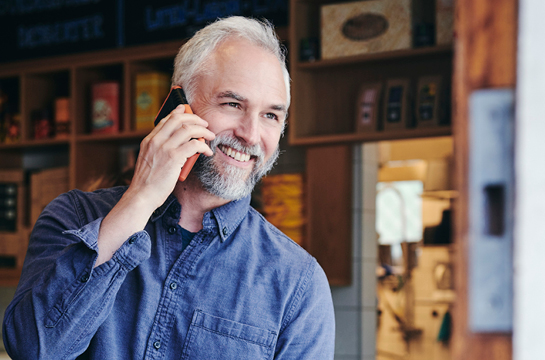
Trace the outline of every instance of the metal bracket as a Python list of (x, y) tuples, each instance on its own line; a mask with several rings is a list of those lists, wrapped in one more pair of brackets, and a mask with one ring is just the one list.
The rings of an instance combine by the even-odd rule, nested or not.
[(470, 115), (469, 204), (469, 295), (469, 327), (472, 332), (511, 332), (513, 324), (513, 244), (514, 172), (513, 165), (514, 89), (488, 89), (473, 92), (470, 97), (469, 106)]

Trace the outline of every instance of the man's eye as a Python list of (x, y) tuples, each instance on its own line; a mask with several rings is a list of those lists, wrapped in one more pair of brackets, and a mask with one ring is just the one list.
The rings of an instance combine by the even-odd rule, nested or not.
[(225, 104), (229, 106), (231, 107), (238, 108), (241, 106), (238, 103), (234, 102), (229, 102)]
[(267, 113), (266, 116), (268, 119), (277, 120), (278, 120), (278, 116), (276, 114), (272, 113)]

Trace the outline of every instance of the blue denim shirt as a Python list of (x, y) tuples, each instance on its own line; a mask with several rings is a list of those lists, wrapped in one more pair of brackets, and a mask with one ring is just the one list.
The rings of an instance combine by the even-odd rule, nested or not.
[(249, 198), (229, 203), (204, 215), (202, 230), (197, 233), (186, 248), (182, 250), (181, 229), (178, 223), (181, 207), (173, 195), (154, 212), (144, 230), (133, 234), (114, 255), (111, 260), (93, 269), (97, 254), (97, 235), (102, 220), (121, 197), (126, 188), (119, 187), (90, 193), (75, 190), (60, 196), (46, 207), (33, 229), (20, 281), (14, 299), (5, 312), (3, 335), (7, 351), (15, 359), (253, 359), (333, 359), (335, 326), (331, 294), (325, 274), (314, 258), (270, 224), (257, 212), (249, 206)]

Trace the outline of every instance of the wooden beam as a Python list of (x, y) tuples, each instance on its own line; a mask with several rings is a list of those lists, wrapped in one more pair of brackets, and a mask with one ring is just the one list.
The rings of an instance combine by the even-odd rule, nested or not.
[(316, 147), (308, 148), (306, 152), (307, 237), (304, 247), (315, 257), (324, 270), (331, 285), (344, 286), (351, 284), (352, 266), (351, 260), (352, 256), (352, 212), (352, 148), (348, 145), (337, 145), (339, 146)]
[(473, 90), (500, 87), (516, 87), (516, 53), (518, 0), (457, 0), (456, 7), (455, 30), (456, 34), (454, 64), (453, 93), (453, 124), (455, 163), (455, 186), (459, 193), (459, 197), (454, 206), (455, 241), (456, 247), (456, 268), (455, 279), (457, 298), (454, 310), (452, 352), (453, 360), (508, 360), (512, 359), (512, 334), (472, 334), (468, 327), (468, 195), (468, 164), (470, 156), (468, 138), (468, 99)]

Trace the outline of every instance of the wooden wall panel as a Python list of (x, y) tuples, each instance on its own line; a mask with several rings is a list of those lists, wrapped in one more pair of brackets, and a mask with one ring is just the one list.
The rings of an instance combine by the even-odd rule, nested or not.
[(351, 257), (352, 229), (352, 147), (347, 145), (308, 148), (306, 158), (307, 229), (306, 248), (318, 261), (323, 268), (331, 285), (349, 285), (351, 281), (352, 267)]
[(514, 87), (516, 83), (516, 62), (517, 16), (518, 4), (517, 0), (456, 0), (454, 76), (453, 83), (453, 124), (455, 159), (455, 185), (460, 195), (455, 205), (454, 219), (455, 223), (456, 267), (455, 279), (457, 298), (454, 310), (452, 353), (454, 360), (508, 360), (512, 359), (512, 334), (472, 334), (468, 328), (467, 278), (468, 220), (468, 161), (470, 157), (468, 139), (468, 97), (474, 90), (499, 87)]

